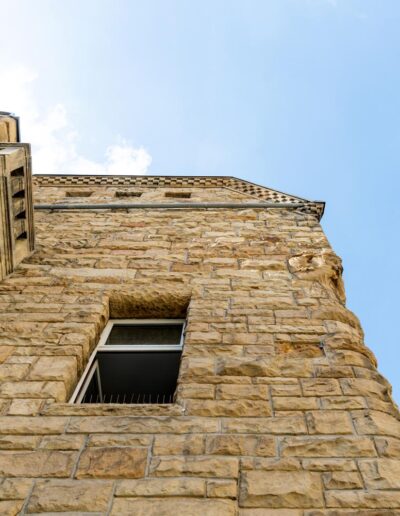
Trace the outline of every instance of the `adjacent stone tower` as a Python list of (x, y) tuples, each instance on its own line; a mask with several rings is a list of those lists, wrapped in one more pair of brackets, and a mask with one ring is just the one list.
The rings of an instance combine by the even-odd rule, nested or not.
[[(365, 345), (358, 320), (345, 306), (341, 261), (333, 252), (319, 224), (324, 203), (311, 202), (230, 177), (46, 176), (34, 176), (36, 248), (0, 282), (0, 435), (0, 513), (9, 515), (46, 513), (134, 515), (297, 516), (400, 515), (400, 420), (386, 380), (377, 372), (375, 358)], [(136, 397), (105, 399), (99, 387), (102, 373), (93, 368), (97, 359), (116, 343), (106, 333), (112, 321), (129, 332), (129, 320), (143, 328), (150, 319), (164, 325), (174, 320), (186, 320), (182, 355), (175, 394), (171, 399)], [(160, 351), (157, 363), (132, 375), (157, 382), (169, 368)], [(125, 368), (110, 364), (107, 374), (118, 384)], [(150, 336), (137, 358), (153, 351)], [(78, 398), (85, 388), (95, 398)], [(163, 349), (180, 348), (170, 340)], [(134, 346), (123, 333), (124, 347)]]

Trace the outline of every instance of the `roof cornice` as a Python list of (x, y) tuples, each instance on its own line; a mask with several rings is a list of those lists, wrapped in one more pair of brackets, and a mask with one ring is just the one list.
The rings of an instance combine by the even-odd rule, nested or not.
[(324, 212), (325, 202), (311, 201), (275, 190), (244, 180), (229, 176), (174, 176), (130, 175), (47, 175), (38, 174), (33, 176), (34, 184), (41, 187), (67, 186), (71, 187), (76, 186), (80, 187), (89, 186), (112, 186), (161, 187), (170, 187), (183, 188), (187, 187), (212, 188), (227, 188), (241, 193), (247, 196), (270, 203), (287, 204), (301, 211), (315, 215), (320, 220)]

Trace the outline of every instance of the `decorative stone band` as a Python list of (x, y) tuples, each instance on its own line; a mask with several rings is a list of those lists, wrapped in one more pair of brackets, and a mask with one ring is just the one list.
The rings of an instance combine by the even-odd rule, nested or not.
[[(66, 186), (70, 187), (95, 186), (125, 186), (148, 187), (164, 187), (191, 188), (195, 187), (204, 188), (216, 188), (221, 187), (236, 191), (263, 201), (268, 205), (262, 206), (260, 202), (258, 207), (294, 207), (304, 212), (313, 214), (320, 220), (324, 212), (325, 202), (311, 201), (284, 193), (237, 178), (225, 176), (141, 176), (115, 175), (111, 176), (101, 175), (34, 175), (34, 184), (41, 187), (50, 186)], [(237, 203), (237, 208), (244, 208), (246, 203)], [(168, 207), (163, 204), (162, 208), (177, 207), (168, 202)], [(188, 206), (178, 206), (188, 208), (195, 208), (194, 202)], [(146, 205), (146, 207), (156, 207), (153, 205)], [(131, 204), (132, 208), (137, 207)], [(202, 207), (207, 207), (203, 204), (202, 202)], [(125, 210), (128, 205), (124, 205)]]
[(209, 203), (205, 202), (203, 203), (128, 203), (120, 204), (116, 203), (74, 204), (39, 204), (34, 206), (35, 210), (105, 210), (150, 209), (244, 209), (295, 209), (305, 213), (315, 215), (320, 220), (323, 213), (324, 203), (309, 202), (305, 203), (265, 203), (259, 202), (255, 203), (250, 202), (238, 203)]

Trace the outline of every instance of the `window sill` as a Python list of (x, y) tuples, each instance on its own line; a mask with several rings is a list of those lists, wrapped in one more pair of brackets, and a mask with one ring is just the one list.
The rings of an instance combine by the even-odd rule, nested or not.
[(120, 416), (175, 416), (184, 415), (184, 408), (180, 403), (168, 404), (89, 404), (58, 403), (50, 402), (45, 405), (41, 411), (41, 415), (52, 416)]

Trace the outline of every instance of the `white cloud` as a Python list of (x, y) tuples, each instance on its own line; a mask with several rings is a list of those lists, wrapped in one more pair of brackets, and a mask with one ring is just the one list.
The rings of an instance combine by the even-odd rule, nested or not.
[(97, 162), (79, 154), (77, 147), (79, 140), (79, 134), (68, 117), (67, 109), (62, 103), (49, 107), (46, 112), (41, 112), (33, 90), (34, 81), (38, 78), (34, 71), (22, 66), (0, 71), (0, 110), (8, 110), (20, 116), (22, 128), (22, 140), (32, 144), (33, 168), (35, 173), (114, 174), (146, 174), (152, 161), (150, 154), (143, 147), (135, 148), (123, 139), (107, 147), (103, 162)]

